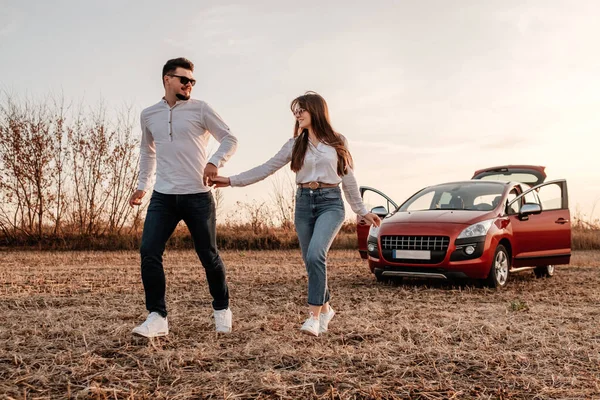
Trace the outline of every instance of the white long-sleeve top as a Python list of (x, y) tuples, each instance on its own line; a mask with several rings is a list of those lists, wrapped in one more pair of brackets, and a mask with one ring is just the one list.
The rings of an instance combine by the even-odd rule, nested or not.
[[(314, 181), (330, 184), (337, 184), (341, 182), (345, 197), (354, 212), (362, 216), (366, 215), (368, 212), (362, 201), (357, 183), (352, 169), (348, 168), (346, 176), (340, 177), (337, 172), (337, 164), (338, 158), (335, 148), (321, 142), (315, 147), (310, 141), (305, 157), (303, 166), (296, 174), (296, 184)], [(277, 154), (263, 164), (244, 172), (230, 177), (230, 183), (232, 187), (246, 186), (262, 180), (271, 175), (291, 161), (293, 147), (296, 139), (292, 138), (283, 145)]]
[[(146, 190), (151, 186), (156, 172), (156, 181), (153, 189), (164, 194), (190, 194), (210, 191), (203, 181), (204, 170), (207, 163), (211, 163), (220, 168), (234, 154), (237, 147), (237, 138), (231, 133), (229, 128), (214, 110), (204, 101), (196, 100), (178, 101), (171, 108), (163, 98), (158, 103), (143, 110), (141, 114), (141, 123), (142, 135), (140, 147), (140, 171), (137, 190)], [(214, 155), (208, 160), (207, 144), (211, 134), (220, 144)]]

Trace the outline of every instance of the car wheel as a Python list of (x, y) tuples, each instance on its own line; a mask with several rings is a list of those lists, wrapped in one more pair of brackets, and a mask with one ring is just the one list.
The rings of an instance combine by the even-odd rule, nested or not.
[(388, 280), (388, 278), (384, 277), (381, 272), (376, 272), (374, 273), (376, 278), (377, 282), (387, 282)]
[(508, 253), (506, 249), (503, 245), (499, 245), (496, 249), (495, 253), (490, 269), (488, 276), (485, 282), (487, 287), (496, 288), (501, 288), (505, 286), (508, 280), (508, 276), (510, 267), (510, 261)]
[(377, 282), (386, 283), (390, 282), (391, 281), (390, 277), (386, 276), (383, 275), (382, 272), (374, 272)]
[(538, 278), (551, 277), (553, 276), (555, 271), (555, 267), (552, 265), (547, 265), (545, 266), (540, 266), (535, 268), (534, 271), (536, 277)]

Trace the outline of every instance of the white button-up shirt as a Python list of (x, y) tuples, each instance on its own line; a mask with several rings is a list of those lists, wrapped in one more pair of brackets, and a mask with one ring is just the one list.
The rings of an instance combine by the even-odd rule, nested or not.
[[(211, 163), (220, 168), (234, 154), (237, 147), (237, 138), (231, 134), (229, 128), (214, 110), (205, 102), (198, 100), (179, 101), (171, 108), (164, 99), (156, 104), (143, 110), (141, 114), (142, 137), (140, 147), (140, 171), (137, 190), (148, 190), (156, 173), (155, 191), (166, 194), (190, 194), (210, 191), (203, 181), (204, 170), (207, 163)], [(214, 155), (208, 160), (207, 146), (211, 134), (220, 144)]]
[[(308, 147), (302, 168), (296, 174), (296, 184), (307, 183), (313, 181), (330, 184), (337, 184), (341, 183), (346, 199), (354, 212), (362, 216), (366, 215), (368, 212), (362, 201), (357, 183), (352, 169), (348, 168), (346, 176), (340, 177), (337, 172), (337, 164), (338, 160), (335, 148), (320, 142), (316, 147), (309, 141)], [(230, 177), (230, 186), (246, 186), (264, 179), (271, 175), (291, 161), (293, 147), (296, 139), (290, 138), (283, 146), (276, 155), (263, 164), (244, 172)]]

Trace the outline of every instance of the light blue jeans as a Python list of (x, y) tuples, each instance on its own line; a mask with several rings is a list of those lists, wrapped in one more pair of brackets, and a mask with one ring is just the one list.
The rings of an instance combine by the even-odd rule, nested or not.
[(344, 220), (345, 216), (344, 204), (341, 195), (341, 191), (339, 187), (312, 190), (307, 188), (298, 188), (296, 193), (295, 226), (308, 276), (308, 305), (319, 306), (329, 301), (330, 295), (327, 283), (327, 265), (326, 260), (328, 251)]

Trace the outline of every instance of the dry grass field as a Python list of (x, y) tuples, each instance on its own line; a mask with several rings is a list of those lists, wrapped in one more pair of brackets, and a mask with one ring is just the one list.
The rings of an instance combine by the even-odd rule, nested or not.
[(468, 284), (452, 284), (429, 281), (406, 281), (402, 284), (377, 284), (354, 250), (331, 251), (329, 272), (333, 306), (338, 312), (326, 334), (316, 339), (300, 334), (298, 329), (305, 316), (306, 278), (298, 251), (222, 252), (228, 269), (234, 319), (234, 333), (219, 337), (213, 331), (209, 295), (201, 267), (192, 251), (168, 251), (166, 257), (171, 334), (166, 338), (149, 340), (132, 337), (129, 331), (145, 317), (137, 252), (0, 252), (0, 399), (247, 399), (600, 399), (600, 252), (574, 252), (571, 266), (558, 268), (555, 278), (536, 280), (531, 272), (513, 276), (506, 290), (495, 291)]

